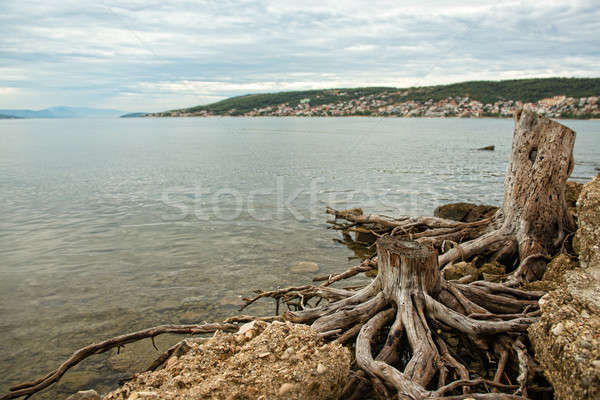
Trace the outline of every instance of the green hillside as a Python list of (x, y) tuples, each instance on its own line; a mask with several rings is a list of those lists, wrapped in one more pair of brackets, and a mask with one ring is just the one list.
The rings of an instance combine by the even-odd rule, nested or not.
[(497, 81), (473, 81), (444, 85), (405, 88), (377, 87), (314, 90), (260, 94), (252, 94), (234, 97), (211, 104), (153, 114), (157, 116), (167, 115), (172, 112), (181, 113), (196, 113), (204, 111), (217, 115), (239, 115), (257, 109), (286, 103), (291, 107), (295, 107), (304, 99), (310, 99), (310, 106), (347, 101), (370, 95), (385, 94), (389, 101), (397, 103), (408, 101), (415, 101), (424, 102), (430, 99), (437, 101), (451, 97), (467, 97), (485, 103), (493, 103), (500, 100), (519, 100), (525, 102), (535, 102), (544, 98), (560, 95), (577, 98), (600, 95), (600, 78), (538, 78)]

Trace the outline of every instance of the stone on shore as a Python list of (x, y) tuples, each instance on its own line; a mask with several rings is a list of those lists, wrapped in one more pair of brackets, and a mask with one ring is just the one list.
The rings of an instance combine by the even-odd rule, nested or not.
[(99, 394), (94, 390), (86, 390), (84, 391), (79, 391), (76, 393), (68, 397), (66, 400), (101, 400), (101, 398)]
[(278, 322), (268, 323), (256, 321), (240, 328), (237, 334), (218, 333), (213, 337), (200, 343), (188, 341), (188, 351), (176, 357), (172, 356), (161, 370), (139, 374), (131, 381), (105, 396), (104, 400), (145, 399), (185, 400), (201, 399), (338, 399), (349, 374), (351, 358), (349, 349), (333, 343), (324, 344), (315, 331), (305, 325)]
[(434, 216), (441, 218), (449, 219), (462, 222), (472, 222), (491, 217), (498, 209), (498, 207), (486, 205), (478, 205), (470, 203), (458, 202), (460, 203), (454, 203), (438, 206), (434, 211)]

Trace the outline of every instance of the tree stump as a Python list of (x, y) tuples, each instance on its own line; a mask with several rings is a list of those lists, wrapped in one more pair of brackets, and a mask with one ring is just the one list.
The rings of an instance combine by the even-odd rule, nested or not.
[[(443, 338), (430, 328), (431, 323), (466, 335), (473, 341), (488, 341), (491, 337), (504, 343), (502, 351), (506, 351), (514, 341), (510, 336), (525, 331), (535, 319), (537, 300), (543, 293), (523, 291), (485, 282), (480, 286), (463, 285), (445, 281), (440, 275), (437, 253), (433, 248), (417, 242), (404, 240), (391, 236), (384, 236), (376, 241), (378, 257), (378, 274), (371, 284), (341, 300), (324, 306), (298, 311), (289, 311), (284, 314), (285, 319), (301, 323), (312, 323), (311, 327), (327, 337), (337, 335), (340, 342), (356, 336), (356, 361), (361, 370), (367, 373), (374, 387), (386, 397), (392, 389), (400, 399), (424, 399), (443, 398), (444, 393), (461, 389), (466, 395), (470, 387), (484, 384), (494, 387), (506, 386), (498, 382), (470, 379), (468, 368), (453, 356)], [(402, 372), (392, 365), (399, 360), (400, 344), (404, 336), (410, 348), (411, 357)], [(377, 340), (379, 332), (392, 321), (378, 354), (373, 358), (372, 346)], [(345, 392), (347, 398), (360, 398), (360, 384), (353, 389), (349, 387)], [(446, 385), (453, 372), (459, 379)], [(472, 394), (477, 398), (490, 398), (485, 394)], [(504, 395), (508, 398), (523, 398), (516, 395)], [(498, 375), (502, 377), (503, 365)]]
[(567, 233), (575, 232), (575, 224), (567, 206), (565, 191), (567, 180), (574, 166), (573, 149), (576, 135), (574, 131), (554, 121), (539, 115), (527, 109), (515, 113), (515, 126), (511, 154), (505, 178), (503, 204), (481, 236), (441, 255), (439, 264), (443, 265), (462, 257), (468, 257), (488, 250), (501, 242), (499, 252), (512, 253), (517, 249), (520, 265), (515, 275), (516, 278), (541, 279), (546, 265), (545, 259), (562, 245)]

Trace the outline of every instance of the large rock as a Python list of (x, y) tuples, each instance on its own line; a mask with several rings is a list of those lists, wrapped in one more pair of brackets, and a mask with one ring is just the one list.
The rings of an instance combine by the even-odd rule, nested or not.
[(576, 234), (576, 240), (581, 268), (572, 269), (577, 265), (565, 255), (558, 256), (550, 263), (544, 278), (554, 283), (548, 288), (557, 288), (539, 300), (542, 314), (539, 322), (529, 327), (529, 335), (535, 351), (537, 359), (555, 390), (555, 396), (558, 400), (593, 399), (600, 399), (600, 176), (594, 180), (585, 184), (577, 202), (577, 209), (579, 228)]
[(498, 209), (498, 207), (485, 205), (478, 205), (470, 203), (458, 202), (460, 203), (454, 203), (438, 206), (434, 211), (434, 216), (462, 222), (472, 222), (493, 216)]
[(349, 374), (351, 357), (348, 349), (333, 343), (324, 344), (316, 332), (306, 325), (275, 322), (271, 324), (257, 321), (242, 327), (237, 334), (218, 333), (212, 338), (200, 343), (189, 341), (186, 352), (178, 357), (172, 356), (161, 370), (140, 374), (120, 388), (105, 396), (104, 400), (164, 399), (169, 400), (184, 399), (337, 399)]
[(600, 399), (600, 290), (595, 280), (580, 270), (566, 272), (563, 277), (564, 281), (557, 290), (552, 291), (540, 300), (542, 315), (539, 322), (529, 327), (529, 336), (534, 348), (536, 357), (555, 390), (555, 398), (559, 400)]
[(578, 223), (579, 227), (574, 239), (574, 243), (577, 250), (582, 268), (600, 282), (600, 173), (595, 179), (584, 184), (579, 198), (577, 202), (577, 207)]

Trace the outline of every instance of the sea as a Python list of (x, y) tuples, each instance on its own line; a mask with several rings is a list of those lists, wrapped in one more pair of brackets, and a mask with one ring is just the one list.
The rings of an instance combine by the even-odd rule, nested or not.
[[(310, 283), (312, 276), (338, 273), (360, 262), (331, 227), (325, 208), (362, 207), (364, 212), (398, 216), (431, 215), (437, 205), (459, 201), (500, 205), (503, 197), (503, 182), (511, 145), (513, 120), (507, 119), (279, 118), (51, 119), (0, 120), (0, 395), (16, 384), (39, 377), (54, 369), (76, 349), (110, 337), (156, 325), (218, 321), (238, 313), (244, 297), (252, 296), (257, 289), (267, 290)], [(92, 388), (105, 393), (133, 373), (145, 369), (159, 354), (147, 340), (91, 357), (68, 372), (58, 384), (32, 398), (61, 399), (79, 390)], [(567, 120), (560, 121), (576, 131), (574, 181), (585, 182), (600, 173), (600, 121)], [(242, 312), (264, 316), (275, 312), (274, 301), (262, 300)], [(166, 334), (155, 341), (162, 352), (181, 338)], [(317, 263), (318, 271), (297, 271), (298, 262)], [(476, 150), (494, 144), (495, 151)]]

